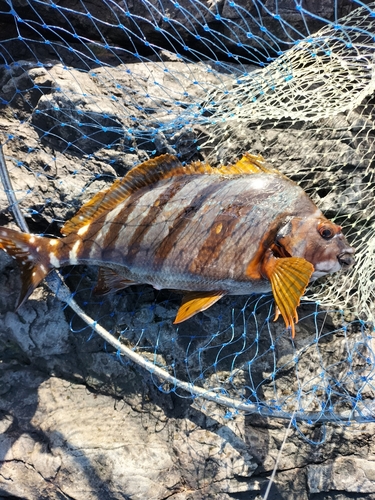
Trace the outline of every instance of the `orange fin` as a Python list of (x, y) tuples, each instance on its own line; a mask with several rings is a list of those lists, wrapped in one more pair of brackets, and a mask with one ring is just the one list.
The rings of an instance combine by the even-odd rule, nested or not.
[(181, 305), (178, 311), (175, 319), (174, 324), (180, 323), (190, 318), (199, 312), (203, 311), (207, 309), (215, 303), (226, 294), (226, 292), (220, 291), (215, 291), (211, 292), (189, 292), (183, 296)]
[(48, 245), (52, 239), (31, 234), (21, 232), (8, 228), (0, 227), (0, 248), (16, 260), (20, 270), (22, 284), (21, 291), (17, 306), (17, 309), (24, 303), (39, 284), (48, 274), (54, 266), (51, 263), (49, 252), (51, 251)]
[(254, 155), (249, 153), (245, 153), (242, 158), (233, 165), (223, 166), (218, 169), (221, 174), (226, 175), (260, 174), (261, 173), (270, 174), (270, 173), (275, 174), (282, 175), (278, 170), (273, 168), (266, 164), (264, 158), (260, 155)]
[(299, 257), (281, 258), (277, 258), (271, 255), (263, 265), (263, 269), (271, 283), (273, 293), (276, 305), (275, 321), (281, 313), (287, 327), (291, 328), (292, 335), (293, 339), (295, 335), (295, 325), (298, 321), (297, 308), (300, 303), (300, 298), (304, 293), (311, 277), (314, 271), (314, 266), (304, 259)]
[(103, 295), (120, 290), (132, 285), (137, 284), (133, 281), (126, 279), (121, 275), (116, 272), (110, 268), (99, 268), (98, 276), (98, 280), (95, 288), (94, 289), (94, 293), (98, 295)]

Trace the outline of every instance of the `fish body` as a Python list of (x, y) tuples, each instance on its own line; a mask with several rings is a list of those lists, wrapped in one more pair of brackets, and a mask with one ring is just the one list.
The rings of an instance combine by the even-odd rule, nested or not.
[(297, 316), (296, 309), (309, 281), (325, 274), (353, 265), (353, 249), (348, 245), (340, 227), (327, 220), (321, 212), (301, 188), (276, 170), (265, 166), (262, 157), (247, 154), (234, 165), (215, 169), (199, 162), (183, 167), (175, 156), (164, 155), (139, 165), (110, 188), (97, 194), (62, 228), (63, 238), (54, 239), (24, 234), (4, 228), (0, 229), (0, 246), (20, 262), (23, 285), (21, 296), (22, 303), (51, 269), (74, 264), (98, 265), (101, 269), (97, 289), (102, 292), (121, 289), (133, 284), (146, 283), (158, 289), (168, 288), (187, 292), (176, 318), (177, 323), (212, 305), (225, 294), (236, 295), (273, 291), (278, 310), (293, 333)]

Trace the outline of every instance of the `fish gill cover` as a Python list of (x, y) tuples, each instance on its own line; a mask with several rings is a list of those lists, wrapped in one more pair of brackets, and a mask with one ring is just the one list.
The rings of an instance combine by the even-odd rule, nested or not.
[[(351, 245), (356, 246), (356, 265), (349, 272), (333, 275), (310, 286), (298, 310), (299, 318), (294, 341), (281, 321), (274, 323), (273, 296), (227, 297), (182, 325), (172, 325), (181, 298), (173, 293), (139, 285), (114, 295), (98, 297), (94, 292), (97, 269), (76, 266), (63, 271), (69, 291), (49, 280), (61, 299), (75, 308), (76, 313), (68, 312), (72, 331), (97, 331), (114, 344), (122, 361), (124, 353), (152, 373), (159, 388), (186, 397), (203, 397), (227, 406), (229, 417), (240, 410), (303, 420), (346, 422), (374, 419), (374, 328), (375, 300), (374, 165), (375, 3), (333, 1), (312, 3), (245, 0), (217, 2), (213, 0), (93, 1), (89, 2), (9, 0), (1, 3), (0, 22), (0, 136), (10, 183), (0, 192), (1, 224), (12, 224), (19, 208), (31, 232), (58, 236), (61, 227), (85, 201), (140, 162), (163, 153), (176, 154), (183, 163), (201, 159), (216, 165), (235, 161), (243, 152), (260, 153), (268, 162), (302, 186), (327, 216), (341, 226)], [(17, 297), (1, 295), (1, 311), (11, 307)]]

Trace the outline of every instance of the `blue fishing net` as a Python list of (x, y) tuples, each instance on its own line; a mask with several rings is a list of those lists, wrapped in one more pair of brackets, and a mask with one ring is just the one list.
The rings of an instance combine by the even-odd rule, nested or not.
[(117, 350), (122, 362), (127, 362), (125, 347), (137, 356), (132, 360), (150, 371), (159, 389), (190, 398), (210, 399), (228, 407), (228, 417), (240, 410), (312, 422), (323, 421), (349, 422), (374, 419), (374, 275), (375, 253), (374, 210), (374, 135), (375, 3), (334, 1), (308, 9), (303, 2), (234, 1), (161, 0), (130, 2), (99, 1), (74, 3), (31, 0), (5, 2), (1, 9), (0, 76), (0, 136), (11, 186), (0, 191), (1, 224), (11, 223), (17, 207), (34, 233), (59, 235), (59, 228), (86, 200), (143, 160), (169, 151), (185, 162), (201, 159), (216, 165), (233, 161), (244, 152), (260, 153), (273, 165), (301, 185), (327, 216), (342, 226), (350, 242), (357, 248), (356, 267), (346, 274), (336, 274), (310, 287), (298, 310), (299, 318), (294, 341), (281, 320), (274, 322), (273, 296), (227, 297), (183, 325), (172, 325), (182, 296), (142, 285), (102, 298), (94, 294), (97, 269), (77, 267), (62, 270), (69, 294), (61, 298), (72, 305), (72, 299), (82, 309), (71, 312), (66, 308), (72, 331), (88, 333), (101, 328), (118, 341)]

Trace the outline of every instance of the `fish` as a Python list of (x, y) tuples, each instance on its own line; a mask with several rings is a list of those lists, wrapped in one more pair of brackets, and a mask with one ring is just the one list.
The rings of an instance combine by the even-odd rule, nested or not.
[(96, 293), (109, 293), (137, 284), (150, 284), (156, 289), (170, 289), (184, 292), (174, 323), (178, 324), (207, 309), (226, 295), (244, 295), (272, 292), (275, 302), (275, 321), (281, 315), (293, 338), (298, 319), (297, 308), (309, 282), (328, 274), (348, 269), (353, 265), (355, 249), (349, 245), (340, 226), (327, 219), (301, 187), (267, 163), (261, 155), (246, 153), (233, 164), (213, 167), (207, 163), (198, 161), (183, 165), (175, 155), (165, 154), (141, 163), (85, 203), (74, 216), (63, 225), (60, 238), (24, 233), (5, 227), (0, 228), (0, 248), (16, 259), (20, 269), (22, 284), (17, 307), (21, 306), (51, 270), (78, 264), (99, 266)]

